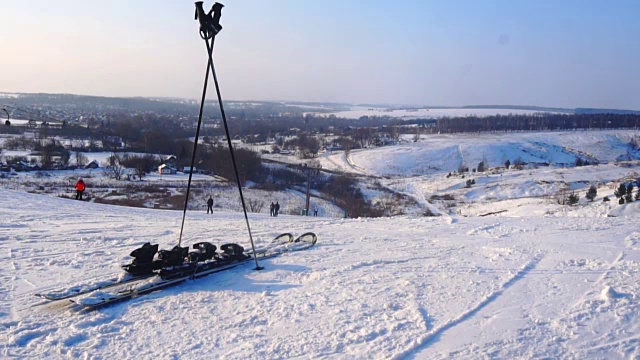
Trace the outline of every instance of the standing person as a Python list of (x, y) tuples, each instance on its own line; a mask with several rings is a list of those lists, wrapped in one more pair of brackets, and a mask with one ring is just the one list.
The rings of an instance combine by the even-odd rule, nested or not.
[(274, 216), (277, 217), (278, 215), (278, 211), (279, 213), (280, 206), (278, 202), (276, 202), (276, 204), (274, 206)]
[(212, 210), (213, 202), (214, 202), (211, 195), (207, 201), (207, 213), (208, 215), (210, 211), (211, 213), (212, 215), (213, 213), (213, 208)]
[(317, 216), (318, 214), (318, 208), (316, 207), (314, 208), (314, 212), (313, 216)]
[(270, 205), (270, 216), (272, 217), (274, 216), (275, 206), (273, 202)]
[(79, 178), (75, 186), (76, 194), (76, 200), (82, 200), (82, 196), (84, 191), (85, 191), (86, 186), (82, 178)]

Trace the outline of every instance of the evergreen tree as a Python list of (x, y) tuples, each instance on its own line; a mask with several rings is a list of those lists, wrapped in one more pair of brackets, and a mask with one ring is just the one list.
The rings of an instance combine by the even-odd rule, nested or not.
[(582, 159), (578, 157), (576, 161), (576, 167), (580, 167), (584, 165), (584, 163)]
[(626, 194), (626, 187), (624, 183), (621, 183), (618, 188), (614, 191), (614, 195), (618, 198), (620, 198)]
[(485, 166), (486, 166), (484, 161), (482, 161), (478, 164), (477, 171), (480, 172), (484, 172), (486, 170)]
[(507, 159), (505, 162), (505, 168), (509, 169), (510, 165), (511, 164), (509, 160)]
[(595, 186), (596, 185), (592, 185), (589, 189), (585, 197), (591, 201), (593, 201), (597, 195), (597, 190)]
[(569, 196), (567, 201), (568, 205), (574, 205), (578, 203), (579, 199), (579, 195), (578, 195), (574, 192), (572, 192)]
[(624, 197), (620, 197), (619, 201), (618, 201), (620, 205), (624, 204)]

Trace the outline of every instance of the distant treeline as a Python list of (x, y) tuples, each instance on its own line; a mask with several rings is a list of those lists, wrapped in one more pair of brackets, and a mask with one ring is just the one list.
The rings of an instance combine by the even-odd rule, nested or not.
[(509, 114), (484, 117), (471, 116), (467, 117), (445, 118), (438, 119), (434, 127), (429, 128), (430, 132), (442, 133), (516, 131), (534, 131), (557, 130), (586, 129), (638, 129), (640, 125), (640, 115), (614, 114), (577, 114), (573, 115), (563, 114), (548, 114), (514, 115)]

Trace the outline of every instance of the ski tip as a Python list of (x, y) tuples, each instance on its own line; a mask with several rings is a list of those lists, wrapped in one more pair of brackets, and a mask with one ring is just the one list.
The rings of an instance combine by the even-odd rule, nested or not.
[(313, 245), (317, 242), (317, 236), (315, 233), (311, 232), (308, 232), (301, 235), (293, 241), (296, 242), (305, 242), (309, 243)]
[(294, 236), (290, 233), (283, 233), (279, 235), (272, 240), (272, 243), (289, 242), (293, 242), (294, 240)]

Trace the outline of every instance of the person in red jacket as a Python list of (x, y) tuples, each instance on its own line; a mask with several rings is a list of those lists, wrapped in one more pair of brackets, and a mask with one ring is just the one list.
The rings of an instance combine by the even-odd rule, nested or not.
[(76, 182), (75, 188), (77, 192), (76, 196), (76, 200), (82, 200), (82, 195), (86, 187), (84, 181), (81, 179), (83, 178), (79, 178), (77, 184)]

